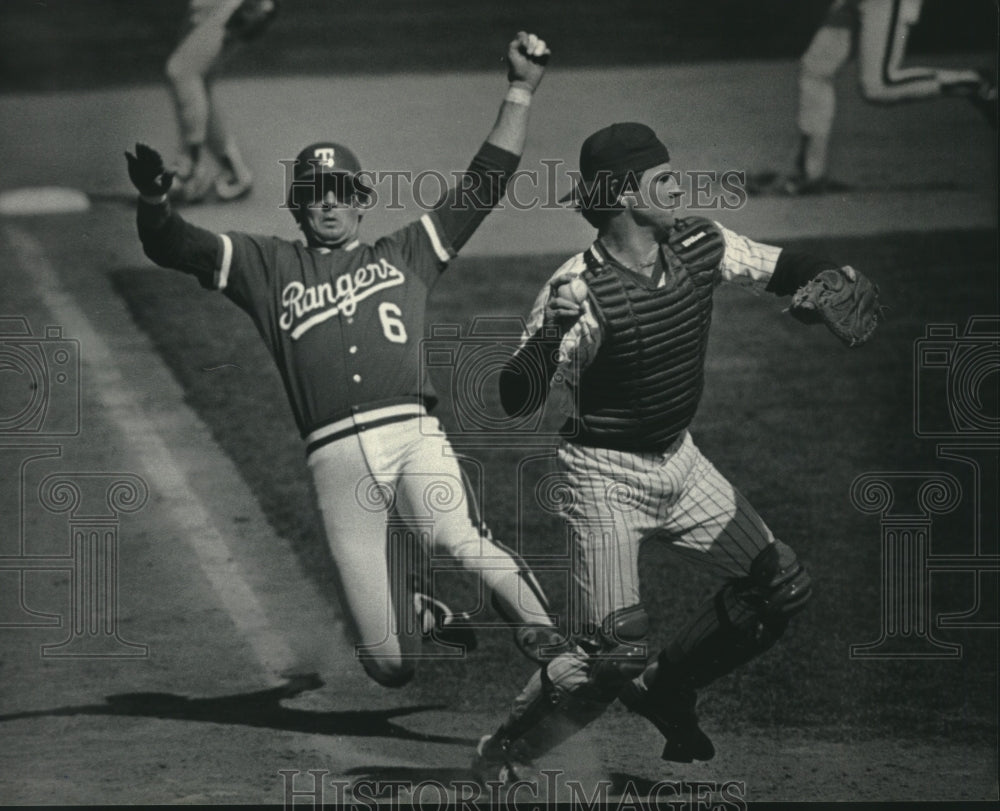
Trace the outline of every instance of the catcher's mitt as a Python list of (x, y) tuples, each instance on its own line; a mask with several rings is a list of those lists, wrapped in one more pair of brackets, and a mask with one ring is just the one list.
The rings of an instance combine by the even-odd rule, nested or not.
[(848, 266), (842, 268), (824, 270), (795, 292), (790, 309), (790, 315), (805, 323), (824, 322), (832, 333), (849, 347), (862, 344), (870, 338), (879, 322), (884, 316), (884, 308), (879, 302), (879, 288), (859, 272)]
[(277, 14), (278, 0), (244, 0), (225, 24), (228, 33), (243, 40), (253, 39), (263, 33)]

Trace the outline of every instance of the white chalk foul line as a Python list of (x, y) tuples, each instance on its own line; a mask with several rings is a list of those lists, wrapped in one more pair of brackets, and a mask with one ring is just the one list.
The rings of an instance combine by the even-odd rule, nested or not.
[[(87, 370), (87, 388), (96, 395), (106, 416), (117, 425), (143, 463), (150, 491), (165, 496), (164, 506), (172, 522), (196, 556), (199, 565), (238, 631), (246, 640), (269, 681), (274, 684), (283, 682), (280, 673), (293, 665), (293, 654), (283, 637), (272, 628), (262, 607), (230, 550), (230, 537), (220, 529), (212, 514), (192, 488), (183, 465), (165, 444), (154, 423), (145, 414), (138, 399), (125, 381), (107, 344), (91, 325), (87, 317), (63, 286), (39, 242), (23, 229), (7, 223), (1, 231), (20, 257), (27, 276), (31, 278), (42, 302), (64, 328), (64, 334), (80, 340), (82, 360)], [(178, 401), (175, 408), (187, 408)]]

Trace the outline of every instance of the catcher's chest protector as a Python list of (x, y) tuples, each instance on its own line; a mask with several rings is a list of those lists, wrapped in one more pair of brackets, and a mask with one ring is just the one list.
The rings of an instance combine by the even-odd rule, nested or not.
[(651, 452), (665, 449), (693, 420), (703, 388), (703, 371), (712, 311), (712, 297), (722, 253), (722, 236), (711, 223), (707, 223), (691, 245), (699, 247), (695, 257), (683, 246), (662, 245), (666, 277), (663, 286), (653, 288), (653, 281), (616, 265), (598, 262), (588, 251), (588, 268), (583, 274), (602, 329), (602, 344), (596, 359), (582, 376), (579, 435), (580, 442), (628, 450)]

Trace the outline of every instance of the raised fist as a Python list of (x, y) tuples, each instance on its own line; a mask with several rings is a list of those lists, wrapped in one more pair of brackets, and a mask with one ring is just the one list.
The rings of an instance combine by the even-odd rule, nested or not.
[(508, 78), (510, 82), (533, 92), (541, 81), (547, 63), (551, 53), (544, 41), (535, 35), (520, 31), (509, 45), (507, 54)]

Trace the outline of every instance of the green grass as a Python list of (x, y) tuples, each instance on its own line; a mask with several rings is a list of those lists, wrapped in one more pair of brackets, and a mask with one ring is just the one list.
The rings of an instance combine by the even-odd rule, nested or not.
[[(363, 4), (327, 0), (287, 0), (273, 25), (260, 40), (232, 55), (223, 71), (229, 75), (372, 74), (400, 71), (492, 70), (510, 35), (522, 28), (537, 31), (552, 43), (558, 66), (632, 65), (713, 59), (796, 58), (803, 52), (829, 0), (632, 0), (616, 4), (600, 0), (520, 0), (492, 3), (470, 0), (377, 0)], [(3, 0), (0, 4), (0, 92), (50, 90), (163, 81), (163, 67), (179, 33), (187, 0)], [(990, 0), (964, 0), (960, 3), (928, 0), (921, 24), (914, 30), (909, 47), (910, 54), (995, 50), (996, 11)]]
[[(995, 233), (957, 233), (807, 241), (795, 246), (853, 263), (877, 280), (892, 311), (872, 344), (851, 352), (842, 347), (821, 327), (804, 327), (780, 312), (787, 302), (723, 287), (717, 294), (705, 397), (692, 431), (701, 448), (750, 499), (778, 535), (795, 547), (815, 578), (815, 598), (775, 650), (705, 691), (716, 728), (779, 725), (822, 728), (822, 734), (851, 739), (879, 735), (944, 735), (967, 740), (992, 740), (996, 730), (996, 632), (980, 630), (934, 632), (965, 647), (958, 662), (850, 660), (848, 645), (873, 641), (879, 632), (880, 547), (878, 518), (854, 510), (847, 495), (853, 478), (868, 471), (950, 470), (970, 489), (968, 470), (936, 459), (934, 443), (913, 436), (913, 348), (928, 323), (965, 323), (970, 314), (997, 312)], [(288, 540), (305, 573), (329, 593), (332, 582), (303, 456), (276, 372), (248, 318), (220, 297), (202, 292), (192, 280), (168, 271), (120, 267), (112, 281), (183, 386), (189, 400), (249, 482), (276, 532)], [(565, 257), (527, 256), (512, 259), (459, 259), (433, 294), (429, 322), (469, 323), (477, 314), (524, 314), (541, 281)], [(500, 709), (531, 670), (514, 652), (506, 632), (483, 633), (481, 648), (465, 664), (424, 662), (412, 687), (415, 700), (446, 701), (458, 710)], [(524, 553), (558, 555), (564, 547), (561, 522), (529, 505), (517, 525), (515, 469), (524, 452), (493, 446), (475, 451), (486, 471), (486, 516), (497, 538), (522, 544)], [(681, 568), (658, 548), (643, 550), (642, 578), (646, 602), (654, 618), (654, 640), (661, 645), (717, 584), (697, 572)], [(971, 551), (971, 508), (966, 504), (934, 524), (935, 553)], [(969, 574), (934, 577), (934, 611), (961, 611), (972, 602)], [(557, 608), (565, 605), (565, 579), (543, 572), (541, 577)], [(437, 413), (450, 431), (457, 426), (447, 395)], [(996, 514), (995, 494), (988, 494), (983, 514)], [(458, 585), (459, 599), (472, 599), (467, 579)], [(447, 379), (435, 377), (440, 392), (447, 393)]]

